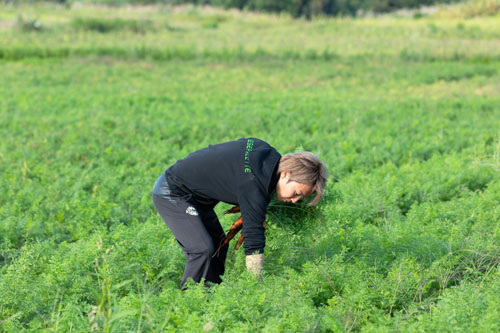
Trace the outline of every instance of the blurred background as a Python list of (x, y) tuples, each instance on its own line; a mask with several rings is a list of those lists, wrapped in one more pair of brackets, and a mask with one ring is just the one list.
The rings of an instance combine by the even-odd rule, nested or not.
[[(0, 331), (233, 332), (500, 332), (500, 0), (427, 1), (405, 0), (244, 0), (182, 1), (114, 0), (41, 2), (0, 0), (0, 292)], [(166, 168), (196, 149), (243, 137), (258, 137), (270, 143), (282, 154), (303, 150), (315, 152), (328, 166), (330, 174), (324, 199), (317, 208), (271, 204), (267, 216), (265, 272), (261, 283), (247, 274), (242, 250), (227, 261), (224, 282), (207, 292), (201, 285), (179, 291), (185, 259), (176, 241), (154, 209), (151, 198), (152, 185)], [(215, 207), (226, 231), (237, 216), (222, 216), (228, 204)]]

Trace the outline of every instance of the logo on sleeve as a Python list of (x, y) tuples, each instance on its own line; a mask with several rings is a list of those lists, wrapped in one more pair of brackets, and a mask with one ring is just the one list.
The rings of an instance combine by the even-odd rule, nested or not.
[(188, 214), (194, 216), (198, 216), (198, 212), (196, 210), (193, 206), (188, 206), (186, 210), (186, 214)]
[(244, 172), (247, 173), (251, 173), (252, 171), (250, 165), (249, 154), (253, 149), (254, 140), (250, 139), (248, 139), (245, 151), (244, 160)]

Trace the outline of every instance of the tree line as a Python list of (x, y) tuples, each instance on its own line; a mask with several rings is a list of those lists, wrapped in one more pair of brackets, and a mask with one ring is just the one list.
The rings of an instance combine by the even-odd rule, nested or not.
[[(303, 17), (310, 18), (313, 16), (323, 15), (328, 16), (355, 16), (364, 12), (384, 13), (403, 8), (415, 8), (421, 6), (455, 2), (461, 1), (459, 0), (80, 0), (85, 2), (115, 5), (135, 4), (139, 5), (156, 4), (179, 5), (183, 4), (208, 5), (229, 9), (234, 8), (245, 10), (278, 13), (288, 13), (294, 18)], [(18, 3), (35, 2), (38, 0), (0, 0), (0, 2), (9, 2)], [(76, 0), (46, 0), (61, 3), (70, 3)]]
[[(189, 1), (178, 1), (183, 2), (208, 4), (228, 8), (234, 8), (278, 13), (282, 12), (286, 12), (290, 14), (294, 17), (305, 17), (309, 18), (316, 15), (323, 15), (332, 16), (343, 15), (354, 16), (360, 13), (369, 11), (377, 13), (382, 13), (404, 8), (414, 8), (426, 5), (432, 5), (438, 3), (446, 3), (455, 2), (458, 0), (193, 0)], [(150, 0), (134, 0), (137, 1), (152, 1)]]

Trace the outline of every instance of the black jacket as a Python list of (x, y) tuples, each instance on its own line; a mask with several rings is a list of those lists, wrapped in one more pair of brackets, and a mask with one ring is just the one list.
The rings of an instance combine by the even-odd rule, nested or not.
[(279, 177), (277, 173), (279, 161), (281, 156), (275, 149), (265, 142), (255, 138), (243, 138), (238, 140), (210, 146), (192, 153), (185, 158), (177, 161), (174, 165), (167, 169), (165, 174), (168, 182), (172, 187), (172, 192), (186, 196), (195, 204), (213, 206), (221, 201), (231, 204), (239, 205), (243, 219), (243, 230), (245, 254), (262, 253), (265, 245), (265, 237), (263, 225), (271, 194), (275, 190)]

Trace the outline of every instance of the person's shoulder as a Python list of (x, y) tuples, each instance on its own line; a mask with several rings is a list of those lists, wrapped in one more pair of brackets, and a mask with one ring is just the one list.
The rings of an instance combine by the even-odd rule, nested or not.
[(276, 149), (269, 143), (262, 139), (261, 139), (254, 137), (250, 137), (246, 138), (239, 139), (247, 142), (247, 145), (250, 144), (254, 147), (256, 148), (259, 147), (268, 147), (273, 149), (274, 150)]

